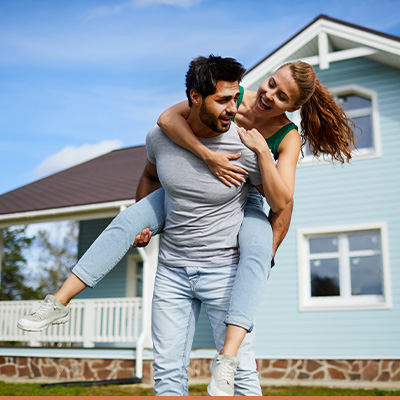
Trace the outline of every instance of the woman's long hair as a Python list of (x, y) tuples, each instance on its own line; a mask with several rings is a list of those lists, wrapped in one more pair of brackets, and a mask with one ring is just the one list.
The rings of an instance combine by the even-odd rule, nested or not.
[(314, 156), (318, 157), (322, 154), (331, 156), (333, 161), (338, 161), (342, 163), (350, 160), (352, 156), (351, 152), (355, 145), (356, 139), (354, 132), (355, 125), (352, 120), (347, 117), (344, 111), (336, 102), (327, 88), (320, 83), (315, 74), (313, 67), (307, 63), (300, 61), (285, 64), (281, 67), (288, 66), (299, 89), (299, 98), (295, 105), (301, 107), (300, 112), (301, 120), (302, 153), (304, 156), (303, 149), (307, 141), (310, 150)]

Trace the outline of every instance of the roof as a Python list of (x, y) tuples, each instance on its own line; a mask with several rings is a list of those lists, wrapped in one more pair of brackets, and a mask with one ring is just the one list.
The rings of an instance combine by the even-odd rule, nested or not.
[(248, 87), (256, 83), (266, 75), (274, 71), (281, 65), (286, 62), (300, 59), (313, 65), (317, 65), (322, 69), (328, 69), (330, 63), (342, 60), (359, 57), (365, 57), (374, 61), (391, 66), (395, 68), (400, 68), (400, 37), (383, 33), (323, 15), (320, 15), (309, 24), (251, 68), (247, 72), (243, 80), (243, 86)]
[(81, 164), (62, 171), (16, 189), (6, 193), (0, 196), (0, 215), (14, 213), (20, 213), (92, 204), (113, 202), (135, 198), (136, 189), (146, 162), (146, 151), (145, 146), (138, 146), (113, 151)]

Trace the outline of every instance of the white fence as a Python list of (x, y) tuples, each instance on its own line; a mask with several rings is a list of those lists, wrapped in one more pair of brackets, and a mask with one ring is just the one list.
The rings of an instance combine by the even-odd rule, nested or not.
[(61, 325), (53, 325), (41, 332), (28, 332), (20, 330), (17, 326), (19, 318), (27, 314), (38, 305), (38, 301), (0, 301), (0, 341), (27, 342), (31, 346), (38, 346), (40, 342), (61, 343), (77, 343), (85, 347), (94, 347), (95, 343), (130, 343), (137, 342), (141, 329), (142, 311), (142, 299), (136, 297), (128, 298), (90, 299), (72, 300), (70, 304), (71, 309), (69, 322)]

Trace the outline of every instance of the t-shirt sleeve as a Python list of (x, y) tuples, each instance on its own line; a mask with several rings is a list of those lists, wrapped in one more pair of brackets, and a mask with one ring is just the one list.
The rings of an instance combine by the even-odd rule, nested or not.
[(157, 127), (156, 126), (149, 130), (149, 131), (146, 137), (146, 145), (147, 157), (148, 161), (152, 163), (152, 164), (156, 164), (156, 157), (155, 153), (156, 149), (156, 137), (157, 133), (156, 131)]
[(262, 184), (262, 179), (261, 174), (258, 163), (258, 158), (256, 154), (252, 151), (250, 149), (250, 153), (248, 157), (247, 155), (247, 160), (249, 161), (249, 165), (247, 168), (248, 173), (248, 177), (252, 185), (256, 186)]

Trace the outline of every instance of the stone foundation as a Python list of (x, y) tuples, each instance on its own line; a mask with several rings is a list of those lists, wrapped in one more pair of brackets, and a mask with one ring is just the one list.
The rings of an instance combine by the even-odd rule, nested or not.
[[(257, 366), (261, 379), (292, 380), (314, 381), (315, 380), (333, 381), (392, 382), (400, 382), (400, 360), (257, 360)], [(15, 378), (44, 378), (71, 381), (84, 380), (98, 380), (125, 379), (135, 377), (135, 360), (110, 360), (39, 358), (23, 357), (0, 357), (0, 377)], [(210, 360), (203, 359), (199, 360), (194, 359), (190, 361), (189, 372), (189, 379), (210, 377), (209, 366)], [(143, 382), (152, 382), (152, 361), (144, 361), (143, 370)]]

